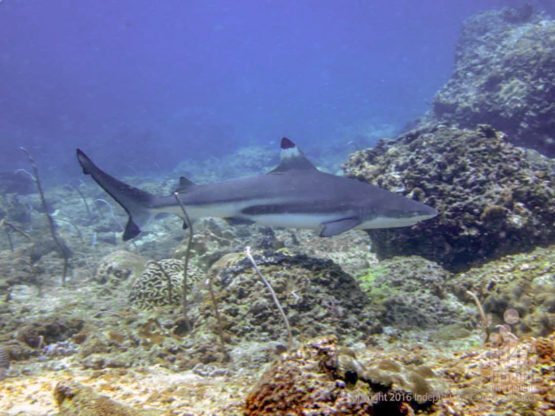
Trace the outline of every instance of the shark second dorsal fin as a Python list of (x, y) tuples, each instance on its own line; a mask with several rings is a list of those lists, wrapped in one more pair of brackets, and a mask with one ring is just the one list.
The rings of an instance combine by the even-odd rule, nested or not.
[(179, 179), (179, 183), (177, 187), (174, 192), (178, 192), (179, 193), (184, 192), (189, 188), (195, 185), (194, 184), (194, 183), (185, 177), (183, 176), (182, 175)]
[(318, 170), (304, 155), (294, 142), (289, 139), (284, 137), (281, 140), (280, 164), (268, 173), (279, 173), (291, 170)]

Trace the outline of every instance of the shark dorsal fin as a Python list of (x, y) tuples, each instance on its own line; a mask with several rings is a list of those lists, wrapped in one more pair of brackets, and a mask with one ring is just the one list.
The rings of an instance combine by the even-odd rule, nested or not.
[(183, 176), (182, 175), (179, 179), (179, 183), (175, 191), (176, 192), (180, 193), (185, 191), (192, 186), (194, 186), (194, 183), (185, 177)]
[(281, 143), (280, 164), (269, 173), (279, 173), (291, 170), (317, 170), (315, 166), (308, 160), (294, 142), (285, 137), (281, 139)]

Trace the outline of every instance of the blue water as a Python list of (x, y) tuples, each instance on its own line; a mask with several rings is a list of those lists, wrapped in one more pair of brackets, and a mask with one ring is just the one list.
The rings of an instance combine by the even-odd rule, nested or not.
[(426, 112), (435, 93), (448, 78), (453, 64), (454, 48), (463, 19), (477, 11), (521, 2), (444, 0), (348, 1), (177, 1), (4, 0), (0, 2), (0, 171), (27, 166), (18, 146), (29, 147), (49, 176), (79, 175), (73, 149), (80, 146), (112, 171), (170, 169), (185, 158), (200, 158), (227, 153), (240, 146), (252, 144), (276, 145), (282, 135), (288, 135), (308, 150), (356, 140), (370, 140), (382, 130), (397, 129)]

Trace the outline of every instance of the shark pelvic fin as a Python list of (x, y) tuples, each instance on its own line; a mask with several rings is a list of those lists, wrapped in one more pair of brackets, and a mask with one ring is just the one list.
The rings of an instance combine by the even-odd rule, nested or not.
[(182, 175), (179, 179), (179, 183), (175, 191), (179, 193), (184, 192), (192, 186), (196, 185), (190, 180), (183, 176)]
[(342, 233), (351, 229), (361, 224), (361, 220), (356, 217), (350, 217), (348, 218), (343, 218), (338, 220), (326, 222), (322, 224), (322, 228), (320, 232), (320, 237), (328, 237), (336, 235)]
[(306, 158), (302, 152), (296, 145), (296, 144), (289, 139), (285, 137), (281, 139), (281, 143), (280, 164), (270, 172), (270, 174), (277, 173), (282, 173), (291, 170), (317, 170), (315, 166)]

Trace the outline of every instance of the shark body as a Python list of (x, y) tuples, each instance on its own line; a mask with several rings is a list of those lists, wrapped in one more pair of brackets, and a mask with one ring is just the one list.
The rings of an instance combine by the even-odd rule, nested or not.
[(267, 226), (318, 229), (320, 237), (328, 237), (353, 229), (389, 228), (411, 226), (421, 221), (435, 217), (438, 213), (435, 209), (419, 202), (357, 180), (333, 175), (319, 171), (303, 154), (291, 140), (283, 138), (281, 142), (281, 162), (276, 168), (264, 175), (243, 178), (210, 184), (194, 184), (182, 176), (176, 194), (168, 196), (156, 196), (126, 184), (104, 172), (93, 163), (81, 150), (77, 149), (77, 157), (84, 173), (89, 175), (126, 210), (129, 217), (123, 236), (126, 241), (138, 235), (151, 216), (161, 213), (170, 213), (183, 217), (183, 213), (177, 198), (183, 203), (192, 222), (200, 217), (221, 217), (232, 223), (256, 223)]

